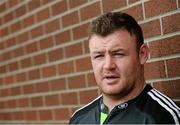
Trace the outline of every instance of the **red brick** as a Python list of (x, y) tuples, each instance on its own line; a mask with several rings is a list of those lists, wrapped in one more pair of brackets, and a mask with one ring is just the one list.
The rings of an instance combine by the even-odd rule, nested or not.
[(36, 85), (36, 91), (37, 93), (42, 92), (46, 92), (50, 90), (50, 87), (48, 82), (42, 82), (37, 84)]
[(15, 100), (8, 100), (7, 103), (7, 108), (16, 108), (17, 106), (17, 101)]
[(92, 69), (92, 64), (91, 66), (90, 58), (88, 57), (84, 57), (86, 58), (82, 58), (75, 61), (77, 71), (79, 72), (80, 71), (84, 71)]
[(66, 83), (64, 77), (63, 79), (59, 79), (51, 80), (49, 84), (52, 91), (57, 90), (65, 90), (66, 88)]
[(29, 32), (25, 32), (21, 33), (21, 34), (17, 36), (17, 43), (27, 42), (29, 39)]
[(25, 28), (34, 24), (35, 22), (35, 16), (33, 15), (31, 15), (22, 20), (22, 27)]
[(47, 4), (51, 2), (53, 2), (53, 0), (41, 0), (41, 1), (43, 5)]
[(175, 58), (177, 59), (173, 59), (167, 60), (167, 67), (168, 77), (176, 77), (180, 76), (180, 64), (179, 66), (180, 62), (180, 58)]
[(17, 18), (23, 15), (27, 12), (26, 7), (27, 6), (23, 5), (22, 6), (16, 9), (15, 12), (16, 18)]
[(162, 18), (163, 32), (165, 34), (173, 32), (180, 31), (180, 23), (179, 18), (180, 20), (180, 14), (179, 13), (177, 14), (172, 15)]
[(12, 38), (7, 39), (5, 44), (6, 46), (6, 48), (13, 46), (16, 44), (16, 38), (14, 37), (10, 37)]
[(17, 23), (14, 23), (10, 26), (11, 32), (12, 33), (16, 32), (21, 29), (21, 23), (19, 22), (15, 22)]
[(67, 62), (66, 62), (58, 65), (58, 71), (60, 75), (63, 74), (73, 73), (74, 71), (74, 69), (73, 62), (71, 61)]
[(21, 87), (17, 86), (19, 87), (15, 87), (11, 88), (11, 95), (15, 96), (18, 95), (22, 94)]
[(78, 13), (76, 10), (75, 12), (73, 12), (62, 17), (62, 21), (63, 27), (64, 27), (68, 26), (73, 25), (79, 22), (79, 18)]
[(44, 49), (52, 47), (54, 43), (53, 44), (53, 39), (51, 35), (50, 37), (46, 38), (43, 39), (39, 41), (40, 48), (41, 50)]
[(68, 29), (67, 31), (61, 32), (55, 35), (55, 41), (56, 45), (63, 44), (61, 43), (67, 42), (71, 40), (70, 33), (70, 32)]
[[(3, 25), (3, 18), (0, 18), (0, 26)], [(0, 33), (0, 35), (1, 35), (1, 34)]]
[(38, 46), (37, 42), (32, 42), (34, 43), (27, 44), (25, 47), (26, 53), (30, 54), (35, 52), (38, 51)]
[(101, 11), (100, 13), (100, 2), (99, 1), (83, 8), (80, 10), (81, 18), (82, 21), (89, 19), (96, 16), (100, 15)]
[(143, 15), (142, 4), (141, 4), (134, 6), (122, 11), (123, 12), (128, 13), (129, 14), (137, 20), (137, 21), (142, 20), (143, 20)]
[(87, 76), (88, 82), (87, 81), (88, 85), (89, 86), (97, 86), (97, 84), (93, 73), (89, 73)]
[(11, 52), (7, 52), (3, 54), (2, 55), (1, 57), (3, 61), (4, 61), (8, 60), (12, 58), (12, 54), (14, 53)]
[(85, 91), (80, 91), (80, 104), (86, 104), (95, 99), (95, 97), (96, 99), (98, 95), (98, 91), (96, 90), (89, 90)]
[(77, 95), (78, 96), (76, 92), (70, 92), (68, 93), (62, 93), (61, 96), (62, 104), (65, 105), (71, 105), (79, 103), (78, 102), (77, 98), (78, 99)]
[(150, 0), (152, 1), (145, 2), (144, 5), (146, 18), (152, 17), (153, 16), (157, 16), (164, 13), (175, 10), (176, 8), (177, 10), (176, 5), (176, 1), (172, 0), (164, 0), (166, 1), (162, 0), (157, 0), (159, 1), (155, 0)]
[(25, 72), (21, 73), (16, 74), (16, 82), (22, 82), (27, 80), (27, 73)]
[(4, 19), (5, 24), (6, 23), (13, 20), (14, 16), (13, 17), (13, 12), (10, 12), (3, 17)]
[(19, 57), (24, 55), (24, 48), (22, 47), (15, 49), (13, 52), (14, 57)]
[(144, 38), (147, 38), (156, 36), (161, 34), (160, 24), (159, 20), (155, 20), (142, 24), (141, 25), (141, 26), (143, 30)]
[(40, 70), (38, 69), (34, 69), (36, 70), (32, 70), (28, 72), (28, 76), (29, 80), (34, 80), (40, 78)]
[(25, 98), (18, 99), (17, 101), (18, 107), (26, 107), (30, 106), (30, 102), (29, 98), (25, 97)]
[(31, 100), (32, 107), (40, 107), (44, 106), (43, 101), (43, 97), (42, 96), (38, 96), (36, 97), (32, 97)]
[(85, 76), (83, 75), (80, 75), (78, 76), (69, 77), (68, 80), (68, 86), (70, 89), (73, 88), (81, 88), (86, 86), (85, 81)]
[(178, 35), (164, 39), (151, 42), (149, 45), (150, 50), (151, 58), (158, 57), (166, 56), (168, 55), (175, 54), (180, 52), (180, 36)]
[(6, 66), (4, 65), (2, 66), (0, 66), (0, 74), (6, 73), (7, 71)]
[(56, 19), (52, 21), (45, 24), (45, 32), (48, 33), (53, 32), (60, 29), (60, 24), (59, 19)]
[(63, 58), (63, 49), (62, 48), (58, 48), (58, 49), (53, 50), (49, 52), (48, 53), (48, 58), (50, 62), (59, 60)]
[(26, 107), (30, 106), (30, 99), (26, 97), (24, 98), (18, 99), (17, 101), (18, 107)]
[(2, 118), (3, 121), (8, 121), (14, 119), (12, 117), (12, 113), (10, 112), (3, 112), (2, 114), (1, 112)]
[(24, 113), (21, 111), (17, 111), (19, 112), (14, 112), (12, 113), (13, 117), (13, 120), (20, 120), (24, 119)]
[(32, 62), (31, 58), (26, 58), (20, 61), (21, 68), (26, 68), (32, 66)]
[(11, 89), (9, 88), (5, 89), (1, 89), (0, 93), (1, 97), (6, 97), (11, 95)]
[(65, 53), (66, 57), (71, 57), (79, 55), (83, 54), (82, 53), (82, 43), (78, 43), (65, 47)]
[(25, 120), (29, 121), (36, 120), (37, 120), (38, 116), (38, 112), (36, 111), (26, 111), (24, 112)]
[(3, 37), (8, 35), (9, 33), (8, 27), (6, 27), (0, 30), (0, 36)]
[(11, 76), (8, 76), (4, 77), (4, 82), (7, 84), (13, 84), (15, 80), (15, 78), (12, 74)]
[(84, 51), (85, 54), (89, 53), (89, 44), (88, 40), (84, 40), (86, 41), (83, 41), (83, 45)]
[(179, 84), (180, 80), (175, 80), (171, 81), (159, 82), (154, 83), (153, 86), (161, 92), (166, 95), (172, 98), (179, 98), (180, 93), (179, 89), (180, 91), (180, 85)]
[(128, 0), (128, 3), (131, 4), (139, 1), (140, 0)]
[(28, 10), (29, 11), (31, 11), (36, 9), (41, 6), (41, 1), (39, 0), (34, 0), (36, 1), (32, 0), (27, 4)]
[(166, 77), (165, 70), (165, 66), (163, 61), (159, 61), (157, 62), (153, 62), (145, 64), (145, 75), (146, 79), (150, 79), (165, 78)]
[[(0, 85), (3, 85), (4, 83), (4, 79), (2, 78), (0, 78)], [(1, 97), (1, 93), (0, 95)]]
[(0, 50), (3, 50), (5, 47), (5, 42), (1, 41), (0, 44)]
[(18, 0), (9, 0), (8, 3), (8, 7), (10, 8), (16, 6), (18, 4)]
[(81, 39), (79, 38), (87, 37), (88, 36), (88, 32), (89, 24), (85, 24), (81, 25), (77, 27), (73, 28), (73, 36), (74, 40)]
[(31, 34), (32, 38), (35, 38), (39, 36), (43, 35), (43, 26), (39, 26), (31, 30)]
[(34, 66), (35, 65), (45, 64), (47, 61), (46, 54), (43, 53), (43, 54), (38, 55), (33, 57)]
[(126, 0), (104, 0), (102, 1), (103, 5), (103, 12), (108, 12), (112, 11), (116, 9), (118, 9), (124, 6), (126, 6)]
[(18, 70), (18, 63), (16, 62), (12, 62), (14, 63), (11, 63), (7, 66), (9, 66), (9, 71), (13, 71)]
[(1, 13), (6, 10), (6, 3), (4, 1), (4, 3), (0, 5), (0, 13)]
[(24, 94), (28, 94), (33, 93), (35, 92), (35, 88), (34, 84), (29, 84), (31, 85), (26, 85), (22, 86)]
[(5, 109), (6, 107), (5, 101), (0, 101), (0, 109)]
[(68, 1), (65, 0), (61, 1), (57, 3), (56, 2), (53, 6), (52, 4), (52, 12), (53, 16), (59, 14), (60, 14), (66, 11), (67, 9), (67, 2)]
[(59, 95), (48, 95), (46, 96), (45, 97), (45, 102), (46, 106), (59, 105), (60, 103)]
[(52, 110), (42, 110), (40, 111), (39, 112), (40, 120), (52, 120), (53, 119), (52, 114)]
[(52, 66), (43, 67), (42, 70), (42, 76), (45, 77), (49, 77), (57, 75), (56, 74), (56, 66), (54, 65), (50, 65)]
[(49, 18), (50, 16), (50, 12), (49, 8), (45, 8), (45, 9), (38, 11), (36, 17), (37, 15), (37, 22), (43, 21)]
[(69, 112), (67, 108), (58, 108), (60, 109), (56, 109), (52, 110), (54, 111), (55, 120), (65, 120), (69, 119), (70, 115), (69, 117)]
[(70, 8), (72, 8), (77, 7), (86, 3), (88, 1), (86, 0), (80, 0), (76, 1), (72, 0), (69, 0), (69, 4)]

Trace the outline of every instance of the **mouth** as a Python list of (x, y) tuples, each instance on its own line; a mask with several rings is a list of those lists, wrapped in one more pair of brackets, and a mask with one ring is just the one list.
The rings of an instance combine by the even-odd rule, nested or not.
[(110, 76), (106, 76), (103, 78), (108, 79), (115, 79), (119, 78), (119, 76), (111, 75)]
[(104, 78), (105, 82), (109, 84), (116, 83), (118, 81), (120, 77), (117, 75), (105, 75)]

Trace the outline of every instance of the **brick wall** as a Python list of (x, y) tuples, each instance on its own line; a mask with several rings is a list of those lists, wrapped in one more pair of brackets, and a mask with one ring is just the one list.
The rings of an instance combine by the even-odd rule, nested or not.
[(142, 27), (144, 32), (145, 40), (150, 49), (150, 53), (148, 61), (145, 67), (145, 75), (148, 82), (158, 89), (169, 96), (178, 103), (180, 102), (180, 26), (180, 0), (92, 0), (1, 0), (0, 3), (0, 123), (66, 123), (74, 111), (96, 97), (101, 93), (97, 89), (92, 70), (89, 55), (87, 39), (87, 28), (92, 19), (105, 12), (113, 10), (126, 12), (132, 15), (139, 23)]

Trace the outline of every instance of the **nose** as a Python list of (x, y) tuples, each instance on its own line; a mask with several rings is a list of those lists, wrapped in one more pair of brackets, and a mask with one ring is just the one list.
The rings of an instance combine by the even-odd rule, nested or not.
[(116, 68), (116, 65), (113, 59), (110, 55), (106, 55), (108, 56), (105, 56), (104, 67), (104, 69), (108, 70), (112, 70)]

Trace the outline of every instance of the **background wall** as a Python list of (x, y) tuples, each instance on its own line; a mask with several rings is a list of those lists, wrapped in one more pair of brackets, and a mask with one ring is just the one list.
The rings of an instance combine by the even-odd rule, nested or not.
[(168, 95), (175, 101), (180, 104), (180, 28), (180, 0), (1, 0), (0, 5), (0, 123), (66, 123), (72, 114), (76, 109), (92, 100), (100, 94), (97, 88), (92, 71), (89, 55), (87, 37), (87, 32), (88, 26), (92, 19), (105, 12), (113, 10), (127, 12), (137, 19), (144, 31), (145, 41), (150, 48), (150, 53), (147, 65), (145, 67), (145, 74), (147, 81), (162, 92)]

